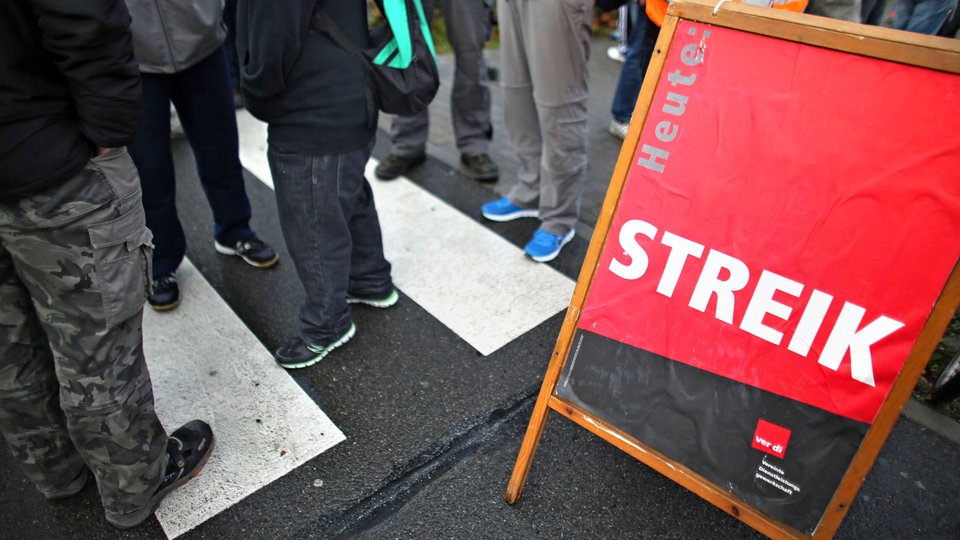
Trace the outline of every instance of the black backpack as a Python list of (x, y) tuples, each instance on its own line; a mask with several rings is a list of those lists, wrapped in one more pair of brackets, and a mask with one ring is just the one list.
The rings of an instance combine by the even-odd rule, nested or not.
[(435, 97), (440, 83), (433, 43), (420, 0), (377, 0), (377, 4), (387, 23), (370, 30), (371, 49), (360, 49), (345, 36), (337, 25), (318, 8), (314, 12), (312, 22), (315, 28), (325, 34), (337, 45), (344, 50), (362, 66), (366, 76), (368, 117), (373, 121), (376, 109), (392, 114), (407, 116), (423, 111)]

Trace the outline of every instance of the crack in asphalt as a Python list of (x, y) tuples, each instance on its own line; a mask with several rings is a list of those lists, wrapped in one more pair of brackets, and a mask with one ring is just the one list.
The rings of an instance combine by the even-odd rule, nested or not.
[(465, 459), (472, 457), (481, 446), (501, 433), (503, 428), (535, 401), (539, 386), (527, 392), (509, 399), (478, 422), (459, 424), (419, 455), (402, 467), (398, 467), (380, 487), (343, 512), (334, 523), (318, 530), (319, 521), (300, 530), (294, 537), (299, 538), (354, 538), (381, 523), (398, 512), (421, 490)]

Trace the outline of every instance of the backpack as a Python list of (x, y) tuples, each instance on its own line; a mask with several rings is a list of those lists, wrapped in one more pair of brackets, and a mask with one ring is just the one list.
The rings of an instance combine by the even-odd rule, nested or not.
[(371, 29), (369, 37), (372, 46), (368, 49), (360, 49), (345, 36), (337, 25), (318, 8), (314, 12), (312, 20), (313, 26), (328, 37), (362, 66), (366, 77), (368, 118), (372, 124), (377, 109), (390, 114), (408, 116), (423, 111), (435, 97), (440, 83), (433, 43), (420, 0), (376, 0), (377, 4), (387, 23)]

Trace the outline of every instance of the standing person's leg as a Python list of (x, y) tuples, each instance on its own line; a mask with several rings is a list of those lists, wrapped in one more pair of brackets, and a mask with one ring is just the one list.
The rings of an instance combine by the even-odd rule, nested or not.
[(510, 143), (518, 158), (517, 183), (511, 187), (506, 196), (483, 206), (482, 211), (486, 218), (496, 221), (507, 221), (523, 217), (537, 217), (540, 193), (540, 164), (542, 152), (542, 139), (524, 37), (528, 0), (498, 0), (498, 18), (501, 47), (501, 84), (504, 102), (504, 121)]
[(172, 76), (160, 74), (142, 74), (142, 108), (139, 130), (136, 140), (127, 148), (140, 174), (147, 227), (152, 231), (154, 244), (152, 260), (152, 290), (147, 299), (151, 308), (160, 311), (170, 310), (178, 306), (180, 296), (175, 274), (186, 253), (186, 240), (176, 207), (176, 183), (170, 139), (170, 107)]
[(279, 260), (274, 250), (258, 239), (250, 227), (251, 209), (245, 189), (239, 155), (238, 131), (235, 111), (228, 82), (224, 48), (220, 47), (201, 62), (172, 76), (171, 96), (194, 154), (200, 181), (213, 213), (215, 241), (218, 253), (239, 255), (251, 265), (264, 268), (274, 265)]
[(946, 20), (957, 0), (897, 0), (894, 7), (894, 15), (893, 28), (930, 35), (936, 35), (940, 28)]
[(587, 164), (588, 75), (587, 68), (594, 4), (592, 0), (582, 0), (575, 2), (530, 2), (530, 18), (524, 34), (543, 142), (543, 152), (540, 176), (539, 215), (542, 225), (524, 251), (536, 261), (545, 262), (555, 258), (563, 246), (572, 239), (579, 215)]
[(393, 286), (390, 263), (386, 260), (383, 249), (382, 232), (372, 190), (364, 175), (365, 165), (372, 151), (373, 140), (364, 151), (354, 152), (343, 156), (341, 188), (345, 190), (341, 195), (347, 202), (341, 203), (346, 207), (352, 204), (352, 216), (348, 223), (352, 245), (349, 280), (347, 290), (347, 303), (362, 303), (382, 308), (392, 306), (398, 298)]
[[(226, 56), (228, 75), (228, 83), (235, 98), (242, 98), (242, 94), (239, 91), (240, 76), (239, 75), (239, 61), (237, 56), (236, 41), (236, 22), (237, 0), (224, 0), (223, 19), (224, 23), (227, 28), (227, 35), (224, 45)], [(242, 103), (238, 103), (235, 99), (235, 106), (242, 106)]]
[[(69, 448), (51, 448), (50, 444), (66, 444), (57, 433), (65, 424), (74, 447), (96, 477), (107, 520), (120, 528), (133, 527), (149, 517), (163, 497), (199, 470), (212, 448), (212, 434), (206, 424), (202, 449), (179, 446), (173, 461), (166, 434), (154, 411), (152, 388), (142, 349), (141, 319), (148, 278), (150, 232), (146, 230), (138, 174), (124, 149), (115, 149), (93, 160), (81, 173), (64, 184), (14, 204), (0, 206), (0, 235), (9, 258), (16, 261), (18, 277), (30, 292), (30, 308), (20, 306), (21, 313), (36, 311), (27, 317), (41, 323), (43, 337), (30, 324), (17, 342), (20, 354), (2, 355), (0, 382), (4, 415), (0, 424), (18, 457), (39, 457), (47, 452), (64, 454), (72, 468), (76, 463)], [(62, 415), (38, 416), (39, 411), (50, 411), (57, 398), (40, 394), (57, 390), (51, 375), (56, 373)], [(12, 379), (6, 376), (20, 367), (33, 379), (25, 388), (8, 386)], [(38, 408), (30, 415), (11, 417), (9, 407), (28, 409), (31, 403)], [(29, 338), (36, 350), (25, 355), (23, 338)], [(8, 274), (4, 281), (4, 294), (17, 294), (11, 290)], [(189, 470), (181, 455), (180, 450), (191, 452)], [(70, 490), (46, 490), (47, 494), (67, 496)]]
[(611, 107), (612, 121), (609, 129), (610, 133), (619, 138), (624, 138), (635, 107), (637, 98), (659, 33), (659, 28), (645, 14), (639, 4), (630, 2), (631, 12), (638, 18), (629, 37), (629, 45), (624, 63), (621, 69)]
[(487, 65), (482, 51), (489, 32), (490, 6), (483, 0), (441, 0), (441, 7), (446, 25), (446, 34), (455, 54), (455, 70), (451, 98), (451, 116), (458, 149), (461, 155), (461, 161), (470, 177), (479, 181), (495, 181), (499, 174), (498, 169), (487, 153), (492, 138), (491, 101)]
[(880, 25), (883, 19), (887, 6), (887, 0), (862, 0), (861, 7), (861, 19), (863, 24), (876, 25)]
[(173, 273), (182, 261), (186, 250), (186, 241), (176, 208), (176, 186), (173, 160), (170, 145), (170, 75), (142, 74), (142, 111), (137, 139), (127, 148), (138, 170), (143, 192), (143, 204), (146, 214), (146, 224), (153, 234), (154, 247), (152, 265), (153, 279)]
[(0, 244), (0, 348), (0, 428), (14, 456), (20, 463), (24, 473), (46, 497), (52, 499), (70, 496), (82, 490), (89, 476), (86, 465), (70, 439), (59, 400), (59, 385), (56, 377), (54, 360), (40, 322), (32, 305), (28, 289), (17, 274), (13, 259), (5, 247), (8, 228), (6, 216), (12, 214), (6, 209), (0, 209), (0, 238), (5, 238)]
[(305, 302), (299, 309), (299, 330), (297, 338), (276, 352), (275, 358), (285, 368), (298, 368), (312, 365), (352, 337), (355, 331), (347, 301), (347, 292), (364, 295), (393, 290), (389, 277), (390, 267), (383, 257), (379, 226), (370, 188), (362, 174), (373, 145), (347, 153), (316, 156), (289, 153), (270, 147), (268, 157), (276, 188), (277, 203), (284, 235), (306, 294)]
[(904, 30), (912, 17), (917, 4), (916, 0), (895, 0), (892, 8), (894, 15), (892, 23), (892, 27), (900, 30)]
[[(426, 145), (429, 133), (429, 110), (425, 109), (419, 113), (408, 116), (401, 116), (395, 115), (391, 120), (390, 136), (391, 142), (390, 154), (375, 168), (374, 173), (376, 177), (382, 180), (392, 180), (405, 173), (410, 169), (423, 163), (426, 158)], [(432, 23), (434, 8), (434, 0), (422, 0), (423, 11), (428, 20), (428, 25)]]
[(198, 175), (214, 215), (214, 233), (216, 240), (223, 244), (229, 245), (252, 236), (253, 232), (249, 227), (251, 212), (242, 177), (242, 166), (239, 160), (239, 146), (235, 112), (231, 106), (224, 51), (222, 47), (197, 64), (172, 76), (171, 96), (196, 159)]
[(862, 0), (810, 0), (805, 12), (809, 14), (817, 15), (857, 23), (861, 22)]
[(375, 175), (382, 180), (390, 180), (398, 177), (414, 167), (423, 163), (426, 158), (426, 144), (429, 132), (429, 110), (425, 109), (419, 113), (409, 116), (394, 116), (391, 121), (390, 137), (391, 141), (391, 150), (389, 156), (380, 163), (375, 169)]

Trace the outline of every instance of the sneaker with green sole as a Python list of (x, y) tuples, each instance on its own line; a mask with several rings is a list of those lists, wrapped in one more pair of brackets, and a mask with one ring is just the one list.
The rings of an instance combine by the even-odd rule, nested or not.
[(393, 289), (388, 295), (381, 297), (374, 297), (347, 295), (346, 300), (348, 304), (362, 304), (382, 309), (390, 307), (396, 304), (399, 299), (399, 295), (396, 289)]
[(305, 343), (301, 337), (294, 338), (289, 344), (278, 349), (274, 356), (278, 364), (287, 369), (297, 369), (312, 366), (321, 360), (333, 350), (349, 341), (355, 335), (356, 327), (352, 322), (347, 331), (331, 344), (323, 345)]

